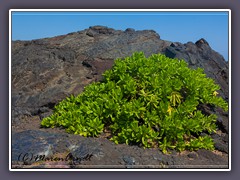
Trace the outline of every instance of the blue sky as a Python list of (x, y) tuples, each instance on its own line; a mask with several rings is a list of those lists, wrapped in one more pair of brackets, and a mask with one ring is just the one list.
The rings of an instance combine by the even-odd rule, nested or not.
[(107, 26), (119, 30), (124, 30), (127, 28), (133, 28), (136, 30), (154, 30), (159, 34), (161, 39), (176, 42), (186, 43), (190, 41), (195, 42), (201, 38), (205, 38), (213, 49), (223, 55), (226, 60), (228, 60), (228, 12), (198, 12), (193, 12), (12, 12), (12, 40), (29, 40), (56, 36), (78, 31), (89, 28), (89, 26), (100, 25)]

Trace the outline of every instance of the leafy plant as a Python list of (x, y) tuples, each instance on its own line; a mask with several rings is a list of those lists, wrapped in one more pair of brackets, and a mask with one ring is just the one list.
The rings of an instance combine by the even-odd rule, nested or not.
[(226, 111), (228, 110), (228, 104), (219, 96), (217, 92), (220, 88), (212, 79), (206, 77), (202, 69), (190, 69), (184, 60), (172, 59), (160, 54), (154, 54), (147, 59), (142, 52), (140, 53), (134, 53), (131, 57), (127, 57), (123, 60), (117, 59), (112, 69), (105, 71), (103, 75), (104, 79), (102, 82), (96, 82), (86, 86), (83, 92), (76, 97), (70, 96), (55, 106), (54, 113), (49, 117), (44, 118), (41, 124), (44, 127), (62, 127), (66, 128), (67, 132), (77, 134), (84, 136), (97, 136), (103, 132), (105, 128), (110, 129), (112, 134), (111, 140), (116, 143), (137, 144), (147, 147), (159, 147), (165, 154), (170, 149), (175, 149), (181, 151), (186, 149), (195, 150), (202, 148), (212, 150), (214, 147), (213, 141), (208, 135), (201, 137), (201, 131), (209, 134), (216, 131), (216, 114), (206, 115), (197, 107), (204, 104), (221, 107)]

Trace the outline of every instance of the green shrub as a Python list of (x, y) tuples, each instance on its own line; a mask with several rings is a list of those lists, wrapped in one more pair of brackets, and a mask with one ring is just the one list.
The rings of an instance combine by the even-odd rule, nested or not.
[(217, 96), (217, 92), (220, 88), (214, 83), (213, 79), (207, 78), (202, 69), (191, 70), (185, 61), (176, 59), (172, 59), (160, 54), (155, 54), (147, 58), (141, 53), (134, 53), (132, 57), (128, 57), (123, 60), (117, 59), (112, 69), (105, 71), (102, 82), (96, 82), (86, 86), (83, 92), (76, 97), (70, 96), (55, 106), (54, 113), (49, 117), (44, 118), (41, 124), (44, 127), (62, 127), (66, 128), (67, 132), (77, 134), (84, 136), (98, 136), (106, 128), (111, 130), (112, 140), (116, 143), (137, 144), (146, 147), (159, 147), (165, 154), (169, 148), (181, 151), (186, 149), (191, 150), (196, 150), (200, 148), (204, 148), (210, 150), (214, 149), (214, 144), (209, 135), (201, 136), (200, 133), (209, 134), (216, 131), (216, 115), (212, 114), (208, 116), (203, 114), (198, 107), (204, 104), (221, 107), (226, 111), (228, 110), (228, 105), (221, 97)]

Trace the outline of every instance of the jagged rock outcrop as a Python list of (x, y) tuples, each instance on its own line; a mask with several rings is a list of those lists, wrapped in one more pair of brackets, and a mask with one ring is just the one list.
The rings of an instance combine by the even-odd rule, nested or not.
[[(228, 64), (220, 54), (211, 49), (206, 40), (201, 39), (195, 43), (189, 42), (185, 44), (162, 40), (158, 34), (152, 30), (136, 31), (130, 28), (123, 31), (101, 26), (93, 26), (88, 29), (56, 37), (27, 41), (16, 41), (12, 42), (12, 110), (12, 114), (13, 150), (13, 160), (15, 161), (17, 156), (26, 144), (34, 144), (34, 139), (26, 138), (34, 132), (36, 137), (42, 137), (44, 143), (57, 143), (55, 139), (77, 139), (84, 142), (84, 138), (77, 136), (69, 136), (63, 131), (50, 130), (40, 129), (40, 122), (42, 118), (51, 115), (54, 105), (71, 94), (77, 94), (81, 93), (86, 85), (94, 81), (99, 81), (103, 72), (107, 69), (111, 68), (115, 59), (131, 56), (134, 51), (143, 51), (147, 57), (154, 53), (162, 53), (169, 57), (183, 59), (188, 62), (189, 66), (192, 68), (200, 67), (204, 69), (208, 77), (213, 78), (220, 85), (221, 89), (220, 95), (228, 101), (228, 85), (229, 79)], [(228, 113), (224, 113), (218, 109), (210, 109), (207, 107), (203, 107), (205, 110), (219, 115), (218, 120), (219, 133), (213, 136), (216, 143), (216, 149), (222, 154), (223, 160), (219, 161), (221, 165), (227, 165), (228, 145)], [(200, 160), (205, 154), (210, 152), (201, 151), (196, 153), (193, 158), (198, 165), (202, 165), (219, 164), (217, 160), (207, 161)], [(127, 162), (136, 163), (141, 153), (139, 154), (132, 154), (131, 157), (126, 156), (121, 162)], [(100, 158), (99, 162), (92, 160), (89, 165), (96, 163), (104, 165), (104, 158)], [(124, 146), (130, 155), (133, 151), (132, 147)], [(174, 156), (173, 164), (181, 165), (179, 160)], [(185, 164), (192, 165), (186, 155), (184, 162)], [(66, 149), (59, 147), (54, 149), (63, 153)], [(45, 137), (53, 137), (54, 141), (48, 141)], [(37, 148), (36, 145), (42, 146), (41, 141), (40, 144), (35, 144), (32, 148)], [(121, 146), (111, 145), (116, 149)], [(138, 164), (148, 164), (139, 161)], [(115, 163), (118, 163), (117, 154)], [(104, 150), (102, 151), (107, 151), (107, 144)], [(221, 155), (215, 155), (216, 157), (218, 159)], [(21, 141), (21, 137), (27, 139)], [(33, 150), (29, 146), (28, 150)], [(173, 158), (172, 155), (167, 158)], [(51, 133), (48, 135), (43, 133)], [(161, 157), (166, 157), (161, 154)], [(114, 158), (112, 165), (114, 164)]]
[(177, 43), (173, 43), (168, 47), (166, 48), (165, 53), (168, 57), (174, 58), (183, 59), (188, 63), (190, 68), (195, 68), (199, 67), (204, 69), (206, 74), (211, 78), (215, 79), (215, 82), (221, 86), (221, 90), (220, 94), (224, 99), (228, 100), (228, 93), (229, 95), (228, 86), (228, 73), (229, 75), (228, 69), (228, 65), (222, 56), (218, 53), (211, 49), (211, 48), (206, 40), (202, 38), (195, 43), (189, 42), (185, 44)]

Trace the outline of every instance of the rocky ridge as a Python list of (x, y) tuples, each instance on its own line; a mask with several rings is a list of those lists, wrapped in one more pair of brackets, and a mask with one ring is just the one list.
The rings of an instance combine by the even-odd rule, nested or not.
[[(219, 109), (215, 109), (207, 106), (202, 108), (208, 113), (216, 113), (218, 117), (217, 123), (219, 131), (211, 136), (214, 138), (216, 151), (211, 151), (201, 150), (194, 152), (185, 152), (181, 153), (173, 152), (169, 155), (164, 155), (157, 149), (143, 149), (139, 147), (123, 145), (116, 145), (104, 137), (96, 138), (84, 138), (80, 136), (67, 134), (63, 129), (46, 129), (40, 128), (41, 119), (51, 114), (53, 109), (54, 105), (71, 94), (77, 94), (81, 93), (86, 85), (92, 82), (101, 80), (101, 74), (107, 69), (111, 68), (115, 59), (131, 56), (133, 52), (142, 51), (148, 56), (155, 53), (162, 53), (169, 57), (183, 59), (189, 64), (189, 67), (194, 68), (200, 67), (204, 69), (207, 76), (213, 78), (221, 87), (220, 95), (227, 101), (229, 92), (228, 85), (229, 79), (228, 64), (220, 54), (216, 52), (211, 48), (206, 40), (200, 39), (195, 43), (189, 42), (184, 44), (177, 42), (173, 42), (162, 40), (158, 34), (152, 30), (135, 31), (134, 29), (129, 28), (124, 31), (114, 29), (102, 26), (92, 26), (87, 29), (65, 35), (29, 41), (12, 41), (12, 90), (11, 94), (12, 98), (12, 166), (16, 168), (22, 168), (26, 167), (37, 168), (91, 168), (95, 167), (120, 168), (204, 168), (228, 168), (228, 142), (229, 126), (228, 117), (228, 113), (224, 113)], [(69, 157), (63, 161), (51, 160), (40, 160), (35, 156), (43, 154), (47, 157), (63, 158)], [(31, 159), (30, 155), (36, 157)]]

